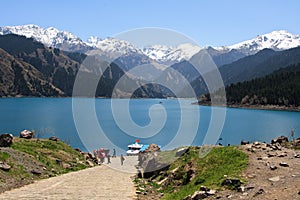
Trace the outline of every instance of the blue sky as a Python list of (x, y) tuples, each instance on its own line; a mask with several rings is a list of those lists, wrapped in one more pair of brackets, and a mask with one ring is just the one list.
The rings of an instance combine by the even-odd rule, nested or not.
[(205, 46), (209, 45), (214, 46), (228, 45), (252, 38), (259, 34), (263, 34), (275, 30), (284, 29), (296, 34), (300, 34), (300, 14), (299, 10), (300, 6), (300, 1), (296, 0), (288, 0), (284, 1), (276, 0), (253, 0), (249, 1), (235, 0), (206, 0), (208, 1), (194, 0), (179, 1), (173, 0), (153, 0), (149, 1), (137, 0), (89, 0), (81, 1), (53, 0), (49, 1), (31, 0), (22, 1), (13, 0), (1, 1), (0, 26), (13, 25), (36, 24), (45, 28), (52, 26), (62, 30), (66, 30), (80, 37), (85, 40), (90, 36), (98, 36), (102, 38), (115, 35), (121, 32), (135, 28), (150, 27), (157, 27), (170, 29), (178, 31), (192, 38), (201, 46)]

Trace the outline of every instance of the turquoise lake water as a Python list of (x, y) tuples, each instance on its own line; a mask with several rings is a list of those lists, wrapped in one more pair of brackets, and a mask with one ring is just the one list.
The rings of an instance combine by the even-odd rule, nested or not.
[[(209, 125), (214, 126), (222, 121), (222, 118), (212, 118), (212, 112), (211, 107), (192, 105), (193, 100), (159, 99), (115, 99), (113, 103), (113, 110), (111, 99), (77, 99), (79, 108), (72, 110), (72, 98), (4, 98), (0, 100), (0, 133), (11, 133), (17, 136), (22, 129), (35, 130), (39, 137), (48, 137), (54, 135), (73, 146), (90, 151), (95, 148), (103, 147), (106, 148), (116, 148), (121, 153), (126, 150), (127, 145), (138, 139), (143, 143), (155, 143), (161, 145), (162, 148), (167, 149), (182, 145), (202, 145), (207, 133)], [(213, 132), (214, 138), (210, 143), (229, 145), (239, 144), (241, 140), (252, 141), (264, 141), (269, 142), (273, 138), (282, 135), (288, 136), (291, 130), (295, 129), (296, 136), (299, 137), (300, 121), (300, 112), (274, 111), (242, 109), (232, 108), (215, 108), (226, 112), (224, 125), (220, 132), (217, 131)], [(91, 113), (90, 108), (95, 108), (95, 113)], [(128, 111), (129, 116), (123, 115)]]

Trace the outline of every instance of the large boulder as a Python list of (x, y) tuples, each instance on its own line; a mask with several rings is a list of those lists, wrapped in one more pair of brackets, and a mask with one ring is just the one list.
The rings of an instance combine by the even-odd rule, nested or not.
[(280, 144), (288, 142), (288, 138), (285, 136), (281, 136), (277, 138), (276, 138), (271, 141), (271, 144), (274, 144), (279, 143)]
[(156, 144), (150, 144), (144, 152), (145, 153), (150, 153), (158, 151), (160, 151), (160, 147)]
[(1, 134), (0, 137), (0, 147), (8, 147), (12, 145), (13, 141), (13, 135), (11, 134)]
[(34, 137), (34, 132), (32, 131), (26, 130), (24, 130), (20, 132), (20, 138), (30, 139)]

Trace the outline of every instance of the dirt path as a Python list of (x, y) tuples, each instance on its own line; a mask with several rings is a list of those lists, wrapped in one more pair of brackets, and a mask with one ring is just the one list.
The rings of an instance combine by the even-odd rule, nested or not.
[(136, 171), (134, 167), (137, 157), (125, 157), (125, 161), (123, 166), (120, 165), (120, 158), (111, 158), (111, 164), (106, 164), (92, 168), (76, 172), (70, 173), (56, 177), (39, 181), (29, 185), (0, 194), (0, 200), (24, 199), (45, 200), (43, 199), (52, 200), (58, 200), (62, 199), (67, 200), (83, 199), (81, 200), (90, 199), (135, 199), (136, 197), (134, 184), (131, 178)]

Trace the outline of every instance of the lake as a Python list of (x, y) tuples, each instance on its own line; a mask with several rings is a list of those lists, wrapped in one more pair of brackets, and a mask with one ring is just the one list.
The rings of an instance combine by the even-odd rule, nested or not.
[[(229, 108), (220, 108), (214, 107), (214, 112), (211, 107), (192, 105), (195, 100), (161, 99), (98, 99), (79, 98), (75, 99), (69, 98), (4, 98), (0, 100), (0, 133), (11, 133), (17, 137), (23, 129), (35, 130), (37, 137), (45, 138), (53, 135), (68, 143), (74, 147), (90, 151), (93, 149), (101, 147), (108, 148), (116, 148), (118, 153), (124, 153), (128, 144), (140, 139), (142, 143), (155, 143), (160, 145), (164, 149), (170, 149), (182, 145), (200, 145), (210, 143), (227, 145), (239, 144), (241, 140), (252, 141), (263, 141), (270, 142), (270, 140), (278, 136), (283, 135), (289, 136), (292, 129), (296, 130), (296, 137), (299, 137), (300, 118), (300, 112), (275, 111)], [(216, 127), (221, 127), (221, 129), (216, 129)], [(216, 112), (214, 116), (211, 113)]]

